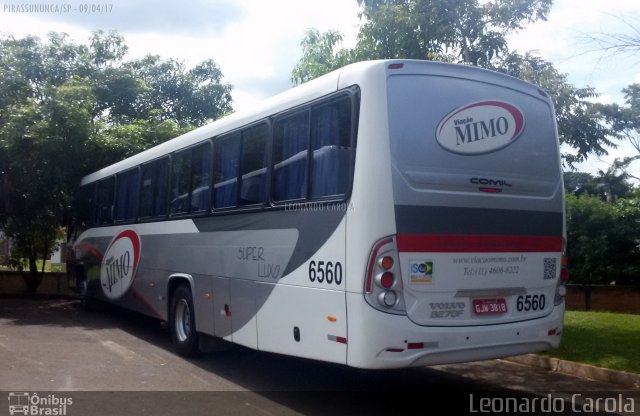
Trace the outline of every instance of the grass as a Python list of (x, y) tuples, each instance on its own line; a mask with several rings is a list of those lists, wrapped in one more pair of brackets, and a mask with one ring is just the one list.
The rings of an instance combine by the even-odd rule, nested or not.
[[(45, 272), (65, 272), (65, 264), (54, 263), (52, 264), (48, 259), (45, 264)], [(7, 266), (0, 266), (0, 271), (15, 271), (15, 268)], [(38, 271), (42, 271), (42, 261), (38, 259), (37, 263)], [(28, 270), (29, 267), (27, 263), (23, 263), (23, 270)]]
[(566, 311), (564, 331), (561, 345), (559, 349), (547, 352), (545, 355), (567, 360), (591, 364), (596, 366), (636, 373), (640, 373), (640, 315), (598, 312)]

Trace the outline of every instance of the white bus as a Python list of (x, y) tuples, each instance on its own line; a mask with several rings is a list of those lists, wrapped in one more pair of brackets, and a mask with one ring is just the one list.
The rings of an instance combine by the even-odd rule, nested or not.
[(100, 299), (168, 322), (176, 351), (189, 356), (214, 337), (256, 349), (369, 369), (392, 368), (481, 360), (551, 349), (559, 345), (563, 324), (565, 286), (563, 185), (554, 110), (549, 96), (537, 87), (508, 76), (476, 68), (421, 61), (395, 60), (364, 62), (345, 67), (272, 98), (252, 112), (233, 114), (82, 178), (72, 232), (75, 277), (84, 300)]

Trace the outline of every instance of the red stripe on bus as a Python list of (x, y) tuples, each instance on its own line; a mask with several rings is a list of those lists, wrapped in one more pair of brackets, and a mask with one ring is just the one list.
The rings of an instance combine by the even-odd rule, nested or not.
[(433, 235), (417, 234), (397, 234), (398, 251), (403, 252), (488, 252), (560, 252), (562, 248), (562, 236), (518, 236), (508, 235), (440, 234)]

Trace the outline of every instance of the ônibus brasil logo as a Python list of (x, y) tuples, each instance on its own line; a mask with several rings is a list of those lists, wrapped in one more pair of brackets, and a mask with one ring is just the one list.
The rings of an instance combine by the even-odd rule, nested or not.
[(104, 294), (111, 299), (116, 299), (124, 295), (131, 285), (135, 275), (140, 258), (141, 246), (140, 238), (136, 232), (128, 228), (116, 235), (110, 243), (103, 257), (100, 274), (101, 285)]
[(452, 111), (443, 118), (437, 126), (436, 139), (443, 148), (453, 153), (473, 155), (493, 152), (510, 145), (519, 137), (524, 128), (524, 113), (512, 104), (503, 101), (491, 100), (467, 104)]

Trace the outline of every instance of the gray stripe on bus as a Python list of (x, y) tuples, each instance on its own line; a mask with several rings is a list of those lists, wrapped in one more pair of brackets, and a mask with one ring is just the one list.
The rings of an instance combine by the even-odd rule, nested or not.
[(324, 245), (336, 229), (346, 214), (346, 210), (332, 210), (322, 209), (315, 211), (291, 211), (277, 210), (201, 218), (194, 219), (194, 223), (200, 232), (207, 232), (241, 230), (288, 229), (294, 228), (298, 230), (299, 236), (293, 255), (283, 273), (284, 277), (303, 264)]

